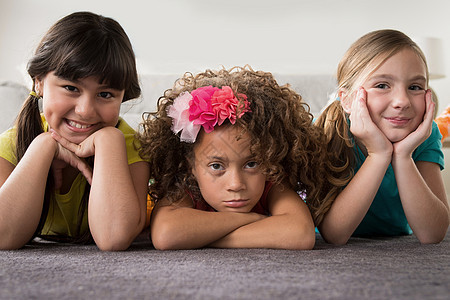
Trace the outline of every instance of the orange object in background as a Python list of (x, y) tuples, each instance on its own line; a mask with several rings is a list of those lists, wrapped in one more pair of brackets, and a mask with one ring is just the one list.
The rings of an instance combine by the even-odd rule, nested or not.
[(146, 220), (145, 227), (146, 229), (149, 225), (150, 227), (150, 220), (151, 214), (155, 204), (155, 202), (149, 194), (147, 196), (147, 205)]
[(443, 137), (442, 138), (442, 142), (449, 136), (450, 118), (450, 106), (448, 106), (437, 118), (436, 116), (435, 122), (436, 122)]

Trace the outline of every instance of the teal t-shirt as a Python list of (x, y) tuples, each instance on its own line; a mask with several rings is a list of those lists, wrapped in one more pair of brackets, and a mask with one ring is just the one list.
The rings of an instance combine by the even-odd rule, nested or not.
[[(378, 191), (366, 215), (353, 234), (353, 236), (391, 236), (411, 234), (412, 230), (408, 224), (399, 195), (398, 189), (392, 165), (389, 166)], [(432, 132), (429, 138), (425, 141), (413, 152), (412, 157), (414, 161), (425, 161), (439, 164), (441, 171), (444, 167), (444, 156), (442, 150), (441, 137), (437, 124), (433, 121)], [(355, 146), (354, 150), (357, 157), (357, 165), (355, 169), (355, 173), (357, 172), (366, 158), (359, 148)]]

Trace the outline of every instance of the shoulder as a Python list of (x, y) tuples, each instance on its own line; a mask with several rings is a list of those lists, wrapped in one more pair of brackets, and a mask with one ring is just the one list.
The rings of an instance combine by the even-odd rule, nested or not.
[(441, 140), (442, 136), (436, 123), (433, 121), (432, 127), (432, 131), (429, 137), (414, 151), (412, 156), (415, 161), (425, 161), (437, 163), (440, 166), (441, 170), (444, 168), (444, 155), (442, 151), (442, 145)]
[(16, 136), (16, 131), (15, 127), (14, 127), (0, 134), (0, 157), (4, 158), (5, 159), (14, 165), (17, 165), (17, 159), (15, 154)]
[(119, 117), (119, 119), (118, 123), (117, 128), (125, 134), (129, 135), (130, 134), (134, 136), (135, 132), (135, 130), (121, 117)]
[(141, 161), (145, 161), (139, 156), (139, 151), (141, 147), (139, 141), (136, 137), (136, 133), (134, 129), (122, 118), (120, 117), (118, 122), (117, 129), (119, 129), (123, 134), (125, 138), (128, 160), (128, 164), (130, 164)]

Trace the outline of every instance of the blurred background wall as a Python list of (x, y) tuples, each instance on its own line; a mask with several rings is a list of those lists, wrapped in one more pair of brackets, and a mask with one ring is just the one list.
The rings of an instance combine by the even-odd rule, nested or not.
[[(369, 31), (385, 28), (398, 29), (415, 38), (421, 39), (429, 37), (437, 38), (442, 47), (443, 61), (440, 65), (446, 76), (429, 82), (439, 97), (439, 113), (450, 103), (450, 1), (442, 0), (278, 0), (164, 0), (129, 0), (125, 1), (105, 0), (79, 0), (75, 1), (55, 0), (0, 0), (0, 80), (10, 80), (30, 85), (25, 71), (27, 62), (43, 34), (58, 19), (72, 12), (86, 10), (114, 18), (124, 27), (134, 46), (140, 74), (181, 74), (187, 71), (197, 72), (206, 68), (215, 68), (249, 64), (254, 68), (277, 73), (302, 74), (334, 74), (338, 61), (353, 41)], [(450, 180), (450, 171), (443, 173), (448, 186)], [(445, 151), (448, 169), (450, 153), (448, 147)]]

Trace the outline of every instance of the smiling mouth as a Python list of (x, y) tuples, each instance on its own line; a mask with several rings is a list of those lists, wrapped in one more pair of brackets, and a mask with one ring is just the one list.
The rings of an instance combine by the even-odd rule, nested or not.
[(394, 118), (386, 118), (389, 122), (395, 125), (403, 125), (407, 124), (410, 120), (410, 118), (398, 118), (392, 117)]
[(71, 126), (78, 129), (85, 129), (89, 128), (93, 126), (93, 124), (81, 124), (71, 120), (67, 120), (67, 123)]

